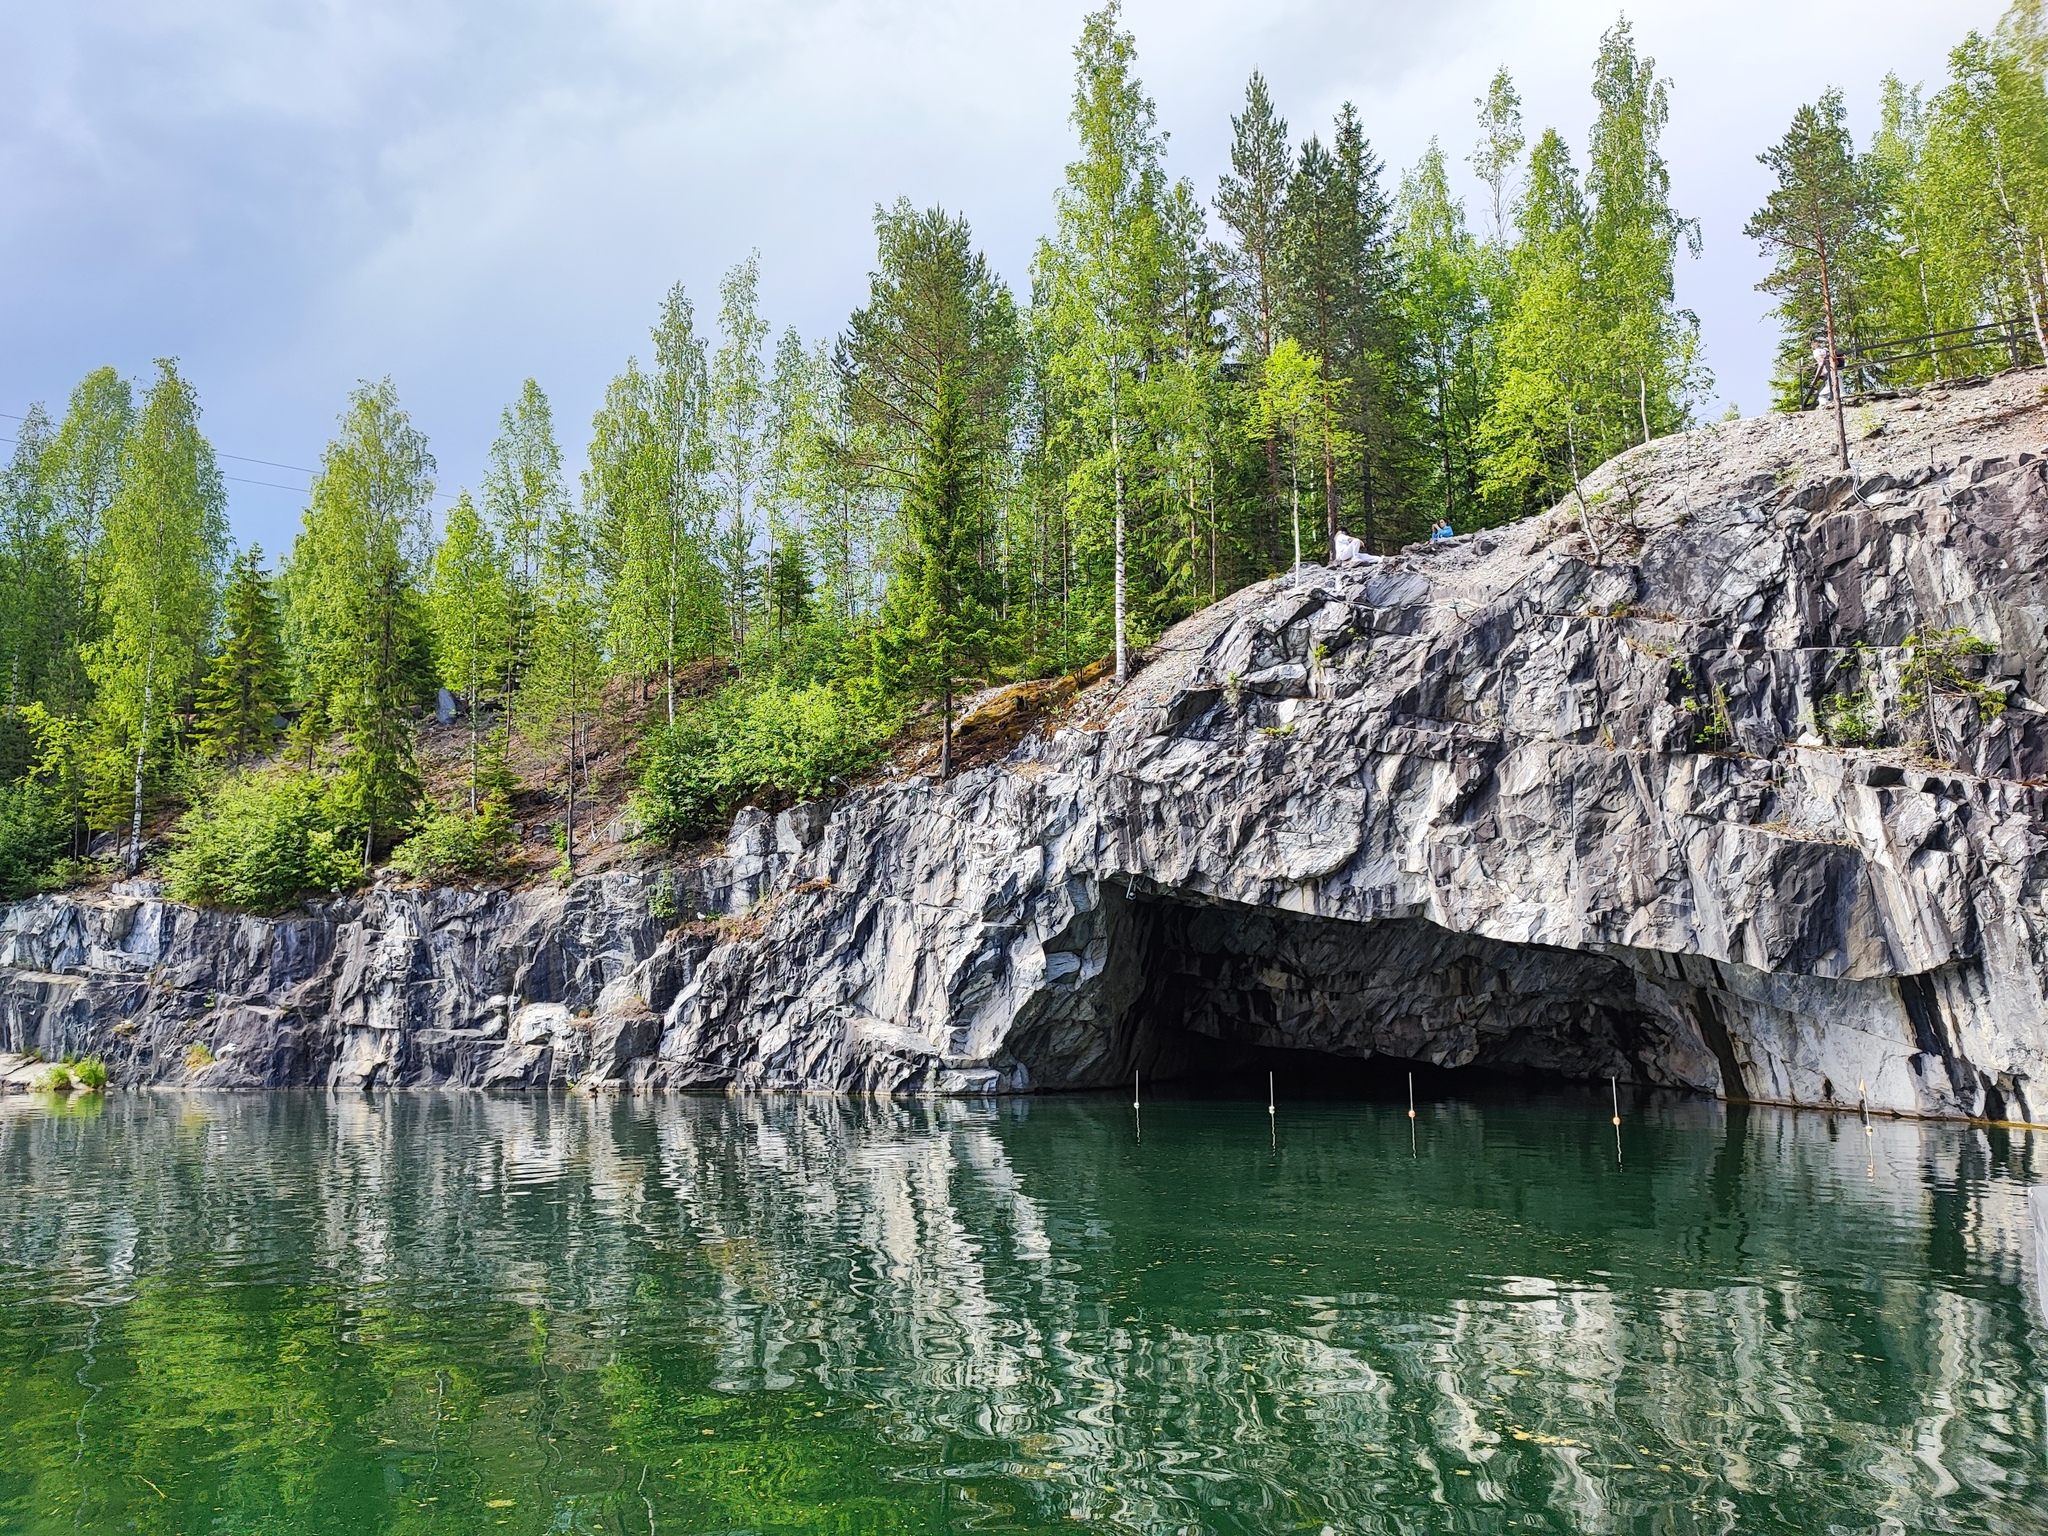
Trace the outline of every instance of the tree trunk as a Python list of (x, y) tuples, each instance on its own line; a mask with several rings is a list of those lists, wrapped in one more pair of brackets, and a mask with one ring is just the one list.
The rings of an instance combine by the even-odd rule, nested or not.
[(1120, 421), (1117, 407), (1113, 399), (1111, 424), (1114, 489), (1114, 615), (1114, 673), (1116, 683), (1120, 686), (1127, 682), (1129, 673), (1126, 622), (1126, 564), (1125, 477), (1121, 454)]
[(127, 871), (132, 878), (140, 869), (144, 795), (144, 779), (148, 726), (153, 698), (153, 678), (156, 653), (156, 638), (153, 625), (146, 663), (143, 701), (139, 724), (133, 790), (133, 805), (130, 843), (126, 861)]
[(576, 767), (576, 723), (572, 715), (566, 759), (566, 792), (564, 860), (568, 875), (573, 879), (575, 866), (575, 789)]
[(1298, 443), (1290, 443), (1290, 500), (1294, 553), (1292, 582), (1298, 583), (1302, 556), (1299, 504)]
[(1323, 457), (1326, 522), (1325, 562), (1334, 564), (1336, 557), (1336, 541), (1339, 517), (1339, 500), (1334, 453), (1326, 410), (1325, 429), (1323, 435)]
[(1819, 263), (1826, 332), (1826, 363), (1838, 437), (1838, 449), (1841, 468), (1847, 472), (1850, 464), (1837, 351), (1835, 323), (1825, 235), (1816, 219), (1816, 251)]
[(466, 706), (469, 719), (469, 810), (473, 817), (477, 811), (477, 785), (479, 770), (478, 669), (476, 662), (478, 647), (473, 622), (467, 683), (469, 691)]
[(1362, 520), (1361, 539), (1364, 551), (1368, 554), (1378, 554), (1374, 526), (1371, 461), (1369, 453), (1361, 453)]

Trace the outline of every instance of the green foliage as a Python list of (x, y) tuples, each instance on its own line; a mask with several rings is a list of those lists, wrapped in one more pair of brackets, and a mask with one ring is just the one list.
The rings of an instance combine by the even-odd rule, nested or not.
[(1815, 723), (1824, 739), (1837, 747), (1868, 747), (1877, 745), (1882, 735), (1882, 722), (1879, 704), (1865, 681), (1871, 663), (1866, 646), (1859, 643), (1850, 652), (1844, 668), (1857, 687), (1838, 687), (1820, 700), (1815, 710)]
[(56, 865), (71, 850), (70, 822), (60, 801), (33, 781), (0, 787), (0, 900), (18, 900), (45, 886)]
[(206, 803), (195, 807), (180, 819), (164, 869), (168, 892), (177, 900), (260, 913), (281, 912), (309, 894), (338, 892), (352, 887), (363, 875), (357, 841), (362, 829), (351, 808), (345, 785), (294, 769), (274, 769), (229, 775)]
[(723, 646), (729, 629), (712, 554), (715, 510), (707, 483), (712, 465), (708, 363), (688, 297), (679, 284), (670, 290), (652, 335), (654, 367), (645, 373), (634, 358), (610, 385), (594, 423), (589, 466), (583, 477), (583, 494), (593, 522), (606, 588), (607, 645), (620, 668), (633, 676), (663, 678), (667, 718), (675, 714), (675, 678), (680, 665)]
[(336, 437), (325, 449), (304, 522), (282, 582), (287, 599), (287, 628), (306, 696), (340, 729), (350, 749), (340, 790), (363, 837), (363, 861), (367, 865), (380, 831), (389, 834), (410, 822), (421, 786), (413, 752), (413, 716), (431, 687), (431, 649), (419, 585), (428, 549), (434, 461), (387, 379), (352, 391)]
[(502, 873), (514, 842), (510, 818), (502, 799), (486, 797), (474, 814), (460, 807), (437, 807), (430, 811), (417, 830), (395, 850), (391, 863), (414, 880), (440, 882), (466, 878), (486, 878)]
[(103, 1093), (108, 1086), (109, 1074), (101, 1058), (94, 1056), (79, 1058), (67, 1056), (63, 1061), (51, 1065), (34, 1079), (36, 1091), (55, 1093)]
[(676, 725), (651, 739), (642, 776), (641, 816), (651, 838), (674, 844), (715, 828), (740, 805), (752, 801), (783, 803), (816, 798), (831, 791), (835, 783), (870, 766), (896, 722), (852, 693), (820, 685), (791, 689), (772, 684), (735, 684), (679, 716)]
[(1840, 747), (1867, 747), (1876, 745), (1882, 733), (1875, 702), (1867, 691), (1857, 690), (1849, 693), (1830, 695), (1821, 701), (1817, 714), (1817, 723), (1823, 737), (1832, 745)]
[(103, 577), (106, 631), (85, 653), (101, 712), (133, 760), (129, 868), (139, 863), (141, 827), (150, 754), (167, 746), (172, 706), (192, 683), (214, 618), (219, 578), (227, 546), (224, 487), (210, 445), (199, 432), (197, 396), (169, 359), (158, 360), (158, 373), (123, 449), (119, 483), (105, 510)]
[(1941, 726), (1932, 708), (1932, 700), (1939, 695), (1959, 696), (1970, 700), (1980, 721), (1990, 722), (2007, 708), (2004, 690), (1976, 681), (1968, 673), (1967, 662), (1996, 654), (1996, 646), (1960, 626), (1910, 634), (1904, 643), (1900, 680), (1900, 713), (1908, 720), (1919, 717), (1927, 735), (1922, 740), (1927, 749), (1939, 754), (1954, 749), (1955, 743), (1943, 743)]
[(466, 492), (447, 515), (442, 542), (434, 555), (427, 597), (427, 611), (441, 684), (464, 699), (469, 728), (469, 809), (476, 810), (480, 789), (482, 718), (487, 702), (503, 698), (513, 661), (514, 607), (510, 565), (503, 547), (477, 512)]
[(263, 570), (261, 546), (253, 546), (236, 559), (230, 571), (223, 603), (225, 623), (221, 646), (201, 682), (195, 707), (200, 750), (230, 763), (239, 763), (268, 752), (279, 734), (278, 716), (287, 696), (279, 613), (268, 576)]

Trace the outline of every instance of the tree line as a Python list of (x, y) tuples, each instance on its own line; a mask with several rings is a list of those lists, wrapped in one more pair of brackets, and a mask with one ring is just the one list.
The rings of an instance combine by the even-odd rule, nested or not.
[[(484, 870), (511, 839), (509, 748), (515, 739), (551, 764), (564, 867), (574, 868), (594, 721), (623, 697), (649, 703), (642, 818), (657, 836), (703, 831), (750, 793), (819, 793), (863, 763), (913, 708), (933, 705), (941, 773), (951, 772), (958, 698), (976, 685), (1110, 661), (1118, 679), (1164, 627), (1243, 584), (1331, 554), (1340, 527), (1385, 552), (1445, 521), (1471, 529), (1552, 506), (1614, 452), (1689, 425), (1707, 386), (1695, 319), (1675, 302), (1674, 269), (1700, 232), (1674, 209), (1662, 145), (1671, 88), (1620, 21), (1603, 37), (1591, 76), (1596, 112), (1581, 161), (1554, 128), (1530, 136), (1505, 68), (1480, 96), (1470, 164), (1485, 194), (1475, 222), (1453, 190), (1451, 156), (1438, 144), (1390, 177), (1349, 104), (1324, 129), (1297, 137), (1253, 72), (1213, 198), (1176, 176), (1116, 0), (1086, 18), (1074, 55), (1074, 149), (1021, 295), (994, 272), (962, 215), (901, 202), (877, 210), (868, 296), (835, 338), (811, 343), (761, 316), (756, 256), (726, 274), (707, 318), (678, 284), (594, 411), (587, 461), (572, 474), (537, 382), (504, 408), (483, 479), (436, 518), (436, 461), (388, 379), (355, 389), (320, 460), (298, 536), (275, 570), (227, 537), (222, 483), (190, 383), (168, 359), (139, 387), (102, 368), (77, 385), (61, 417), (30, 409), (5, 476), (0, 599), (9, 693), (0, 722), (0, 883), (70, 878), (95, 833), (118, 832), (123, 864), (139, 868), (152, 808), (188, 806), (168, 862), (176, 889), (256, 905), (348, 883), (390, 850), (415, 874)], [(2039, 28), (2019, 11), (1994, 41), (1969, 40), (1956, 57), (1992, 61), (1929, 101), (1898, 87), (1878, 146), (1853, 161), (1860, 230), (1835, 279), (1857, 326), (1891, 292), (1854, 261), (1936, 271), (1957, 314), (2040, 284), (2036, 120), (1997, 118), (2004, 143), (2035, 135), (1984, 173), (2022, 223), (1996, 226), (2025, 271), (1994, 261), (1965, 301), (1933, 235), (1887, 211), (1913, 177), (1873, 169), (1906, 161), (1954, 203), (1953, 113), (2040, 94)], [(424, 804), (416, 725), (440, 687), (465, 705), (465, 788), (455, 803)], [(1809, 322), (1796, 254), (1779, 283), (1789, 337)]]

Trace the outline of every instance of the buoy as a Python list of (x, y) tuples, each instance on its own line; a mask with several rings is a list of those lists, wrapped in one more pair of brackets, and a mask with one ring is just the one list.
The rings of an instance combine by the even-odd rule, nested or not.
[(1140, 1107), (1139, 1073), (1134, 1070), (1133, 1097), (1133, 1106), (1135, 1110)]
[(1268, 1106), (1269, 1116), (1276, 1114), (1276, 1106), (1274, 1084), (1274, 1074), (1269, 1070), (1269, 1102)]
[(1409, 1105), (1407, 1113), (1411, 1120), (1416, 1119), (1415, 1103), (1412, 1072), (1408, 1072), (1407, 1079)]

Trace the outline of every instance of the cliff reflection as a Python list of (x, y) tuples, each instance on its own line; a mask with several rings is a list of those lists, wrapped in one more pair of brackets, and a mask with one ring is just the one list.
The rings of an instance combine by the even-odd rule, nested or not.
[(1622, 1165), (1591, 1097), (1427, 1109), (1415, 1157), (1398, 1110), (1329, 1104), (1283, 1114), (1273, 1140), (1261, 1105), (1148, 1105), (1140, 1144), (1126, 1106), (1088, 1101), (873, 1104), (818, 1099), (629, 1101), (283, 1096), (264, 1098), (117, 1097), (89, 1118), (0, 1105), (0, 1525), (161, 1527), (215, 1505), (250, 1529), (467, 1528), (479, 1508), (514, 1528), (1029, 1529), (1072, 1521), (1129, 1530), (1657, 1529), (2040, 1530), (2048, 1517), (2039, 1321), (2029, 1292), (2031, 1141), (1966, 1128), (1734, 1111), (1694, 1101), (1649, 1102), (1629, 1118)]

